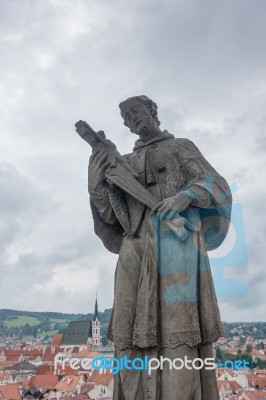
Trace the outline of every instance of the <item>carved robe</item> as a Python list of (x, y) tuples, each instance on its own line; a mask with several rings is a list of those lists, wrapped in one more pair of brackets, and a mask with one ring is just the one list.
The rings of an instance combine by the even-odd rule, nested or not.
[[(186, 139), (177, 139), (166, 131), (148, 142), (137, 141), (132, 153), (124, 156), (137, 175), (139, 182), (149, 190), (158, 201), (171, 197), (184, 190), (192, 197), (192, 208), (180, 214), (185, 218), (186, 224), (181, 230), (169, 221), (156, 216), (152, 217), (148, 208), (117, 188), (107, 185), (104, 191), (91, 193), (91, 205), (96, 233), (110, 252), (119, 253), (115, 279), (114, 305), (108, 335), (115, 345), (118, 356), (126, 353), (146, 355), (147, 349), (162, 355), (167, 350), (175, 354), (194, 351), (209, 346), (207, 353), (210, 354), (210, 344), (218, 339), (223, 333), (206, 249), (217, 248), (224, 239), (229, 225), (231, 208), (231, 192), (226, 182), (205, 159), (194, 144)], [(161, 399), (164, 392), (165, 399), (198, 400), (217, 400), (217, 390), (204, 392), (202, 382), (207, 379), (202, 374), (198, 389), (187, 395), (179, 393), (179, 397), (171, 397), (171, 389), (160, 388), (158, 374), (152, 379), (142, 376), (142, 386), (138, 375), (134, 390), (123, 389), (123, 383), (130, 379), (121, 373), (116, 379), (114, 400)], [(183, 241), (180, 235), (185, 230), (187, 236)], [(183, 378), (194, 379), (184, 371)], [(212, 375), (212, 385), (216, 385), (214, 373)], [(213, 232), (212, 228), (216, 228), (219, 232)], [(151, 387), (147, 389), (148, 381)]]

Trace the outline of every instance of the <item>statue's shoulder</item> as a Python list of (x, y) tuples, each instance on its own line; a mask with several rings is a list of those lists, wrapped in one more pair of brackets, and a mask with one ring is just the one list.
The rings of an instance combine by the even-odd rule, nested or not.
[(184, 157), (190, 157), (188, 158), (200, 156), (199, 155), (200, 153), (198, 148), (197, 147), (194, 143), (194, 142), (186, 138), (175, 138), (174, 140), (177, 147), (178, 152)]
[(186, 148), (184, 147), (195, 147), (195, 144), (190, 140), (186, 138), (176, 138), (175, 136), (174, 140), (178, 146)]

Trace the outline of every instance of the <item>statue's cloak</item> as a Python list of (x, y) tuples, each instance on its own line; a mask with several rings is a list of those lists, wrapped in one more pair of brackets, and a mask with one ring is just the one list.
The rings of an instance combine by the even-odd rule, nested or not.
[[(231, 193), (227, 183), (206, 160), (192, 142), (186, 139), (177, 139), (166, 131), (147, 143), (137, 141), (133, 153), (125, 155), (126, 160), (137, 173), (139, 182), (159, 201), (185, 191), (192, 199), (192, 207), (181, 214), (183, 220), (178, 213), (170, 219), (156, 214), (152, 216), (148, 208), (114, 186), (108, 186), (100, 193), (91, 193), (91, 202), (95, 231), (109, 251), (119, 254), (115, 278), (115, 290), (113, 311), (108, 334), (118, 349), (130, 348), (167, 347), (173, 348), (181, 344), (192, 346), (215, 342), (223, 333), (207, 252), (218, 247), (226, 236), (230, 221), (231, 207)], [(185, 226), (180, 228), (180, 221), (186, 221)]]

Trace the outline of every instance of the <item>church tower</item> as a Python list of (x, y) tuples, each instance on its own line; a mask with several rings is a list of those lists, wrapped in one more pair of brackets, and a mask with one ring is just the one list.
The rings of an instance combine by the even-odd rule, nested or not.
[(100, 327), (100, 321), (99, 317), (98, 310), (97, 293), (96, 295), (95, 308), (93, 317), (92, 322), (92, 346), (101, 346), (101, 342)]

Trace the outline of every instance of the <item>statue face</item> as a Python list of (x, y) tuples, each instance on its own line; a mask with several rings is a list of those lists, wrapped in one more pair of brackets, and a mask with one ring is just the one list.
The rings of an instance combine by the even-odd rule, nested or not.
[(147, 105), (140, 101), (134, 101), (128, 103), (128, 107), (125, 109), (123, 117), (124, 119), (124, 124), (129, 127), (130, 131), (134, 133), (140, 135), (144, 135), (146, 131), (147, 133), (154, 129), (158, 130), (159, 126), (157, 122), (152, 115), (150, 109)]

